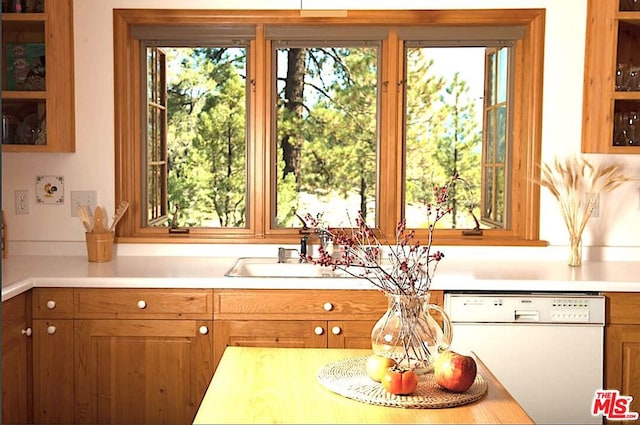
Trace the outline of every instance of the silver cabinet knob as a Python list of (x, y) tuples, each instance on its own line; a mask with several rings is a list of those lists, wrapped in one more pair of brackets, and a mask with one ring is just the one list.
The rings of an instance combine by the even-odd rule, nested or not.
[(32, 335), (32, 328), (29, 327), (29, 328), (24, 329), (20, 332), (24, 335), (28, 336), (28, 337)]
[(316, 335), (320, 335), (324, 334), (324, 330), (321, 326), (317, 326), (316, 328), (315, 326), (314, 332)]
[(204, 335), (208, 334), (209, 330), (207, 326), (204, 325), (199, 327), (199, 333), (203, 335)]
[(141, 309), (145, 309), (147, 305), (146, 301), (142, 300), (139, 300), (137, 303), (138, 308)]
[(48, 300), (46, 304), (47, 308), (51, 310), (55, 308), (56, 306), (56, 304), (55, 300)]
[(47, 327), (47, 333), (50, 335), (52, 335), (56, 333), (56, 326), (51, 325)]
[(332, 333), (333, 335), (337, 335), (341, 334), (341, 328), (338, 326), (333, 326), (332, 329)]
[(334, 307), (332, 303), (328, 302), (324, 303), (323, 307), (325, 311), (332, 311)]

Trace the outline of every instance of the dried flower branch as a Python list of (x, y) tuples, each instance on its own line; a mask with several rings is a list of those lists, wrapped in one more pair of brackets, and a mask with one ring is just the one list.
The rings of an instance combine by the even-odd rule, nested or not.
[(429, 231), (427, 243), (423, 244), (416, 238), (415, 231), (406, 229), (406, 220), (401, 220), (396, 227), (395, 242), (386, 245), (386, 258), (382, 258), (385, 247), (368, 225), (360, 212), (355, 220), (355, 226), (350, 229), (339, 229), (322, 226), (321, 217), (313, 217), (307, 214), (305, 219), (319, 236), (325, 235), (333, 244), (333, 253), (320, 247), (320, 258), (307, 257), (308, 261), (342, 271), (354, 277), (367, 279), (375, 286), (386, 293), (404, 295), (423, 295), (428, 291), (439, 261), (445, 257), (440, 250), (432, 251), (433, 235), (437, 222), (451, 212), (449, 204), (449, 189), (458, 181), (465, 183), (456, 172), (444, 186), (433, 185), (434, 202), (426, 205), (426, 211)]

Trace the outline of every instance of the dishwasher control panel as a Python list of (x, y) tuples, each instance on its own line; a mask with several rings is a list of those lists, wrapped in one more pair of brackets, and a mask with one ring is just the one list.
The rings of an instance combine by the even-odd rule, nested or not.
[(589, 301), (581, 298), (574, 299), (570, 298), (559, 298), (552, 301), (551, 320), (553, 322), (570, 323), (589, 323), (590, 319), (590, 305)]
[(549, 323), (604, 324), (604, 297), (596, 295), (552, 294), (522, 294), (445, 293), (445, 310), (448, 314), (452, 322), (485, 323)]

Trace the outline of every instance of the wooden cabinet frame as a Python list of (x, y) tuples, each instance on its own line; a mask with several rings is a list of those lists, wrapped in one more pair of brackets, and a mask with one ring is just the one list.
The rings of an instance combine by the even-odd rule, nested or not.
[[(637, 102), (640, 112), (640, 91), (616, 91), (615, 86), (618, 49), (618, 30), (621, 23), (630, 22), (640, 25), (640, 12), (619, 12), (620, 0), (588, 0), (587, 16), (583, 110), (582, 151), (586, 153), (625, 154), (640, 154), (640, 146), (613, 146), (614, 114), (616, 107), (616, 101), (628, 101)], [(640, 43), (636, 46), (628, 46), (640, 51)]]
[[(38, 36), (45, 43), (46, 75), (45, 91), (38, 92), (20, 91), (7, 91), (3, 85), (2, 97), (3, 103), (7, 101), (32, 102), (44, 101), (46, 113), (46, 145), (38, 145), (2, 144), (2, 152), (75, 152), (75, 97), (73, 22), (73, 0), (44, 0), (45, 8), (44, 13), (2, 13), (3, 36), (7, 32), (17, 39), (22, 37), (21, 33), (29, 33), (35, 26), (44, 28)], [(7, 40), (3, 40), (3, 52)], [(26, 37), (35, 37), (33, 32)]]

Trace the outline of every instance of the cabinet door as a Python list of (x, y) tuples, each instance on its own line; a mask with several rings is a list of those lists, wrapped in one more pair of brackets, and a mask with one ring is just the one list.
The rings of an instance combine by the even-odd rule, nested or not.
[(2, 303), (2, 423), (22, 424), (31, 423), (29, 396), (31, 390), (29, 385), (30, 379), (30, 368), (29, 355), (31, 340), (28, 333), (29, 327), (27, 312), (27, 294), (22, 294)]
[(328, 348), (372, 349), (371, 338), (371, 333), (376, 321), (364, 320), (355, 320), (351, 321), (328, 321)]
[[(75, 152), (73, 53), (73, 0), (43, 0), (43, 9), (30, 8), (35, 3), (22, 0), (21, 4), (27, 8), (28, 13), (2, 13), (2, 40), (3, 66), (2, 73), (3, 151), (16, 152)], [(15, 4), (14, 0), (7, 1), (2, 3)]]
[(76, 423), (106, 424), (191, 424), (213, 373), (212, 353), (213, 341), (212, 322), (187, 320), (76, 320), (75, 326), (76, 346)]
[(327, 346), (327, 321), (301, 321), (291, 320), (287, 321), (273, 320), (215, 320), (214, 325), (215, 338), (214, 343), (214, 359), (216, 366), (227, 346), (270, 347), (322, 348)]
[(67, 319), (33, 319), (33, 388), (34, 422), (38, 424), (59, 423), (74, 423), (73, 399), (74, 395), (74, 353), (74, 343), (73, 320)]
[[(640, 412), (640, 325), (608, 325), (605, 331), (605, 345), (606, 349), (605, 358), (605, 379), (606, 389), (615, 389), (619, 390), (621, 395), (632, 396), (633, 400), (631, 404), (630, 410), (636, 412)], [(640, 421), (629, 422), (627, 423), (640, 423)]]
[(589, 0), (587, 4), (587, 21), (583, 108), (582, 152), (589, 153), (639, 154), (640, 137), (638, 117), (640, 113), (640, 42), (640, 11), (636, 7), (637, 2), (622, 0)]

